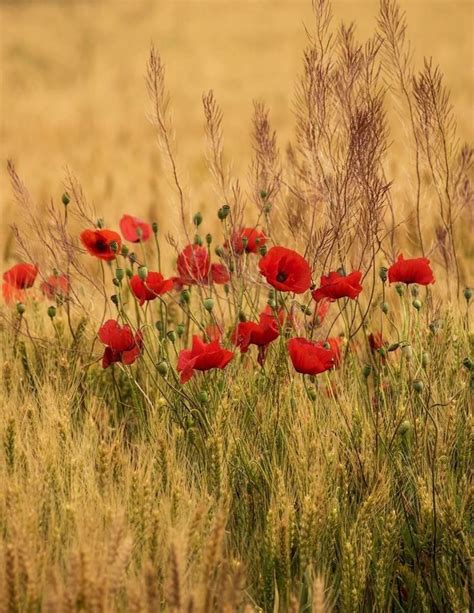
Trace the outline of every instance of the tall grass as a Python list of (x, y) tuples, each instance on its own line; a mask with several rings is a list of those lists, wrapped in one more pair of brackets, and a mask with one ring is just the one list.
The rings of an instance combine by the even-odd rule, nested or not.
[[(472, 396), (474, 388), (474, 348), (469, 316), (472, 292), (465, 289), (472, 260), (466, 235), (472, 215), (471, 149), (459, 144), (448, 96), (439, 70), (428, 60), (418, 74), (411, 64), (404, 17), (393, 0), (382, 0), (377, 30), (367, 43), (358, 43), (353, 26), (333, 29), (329, 2), (313, 0), (314, 16), (295, 100), (296, 140), (282, 153), (265, 104), (256, 101), (252, 130), (253, 157), (246, 184), (232, 174), (225, 157), (221, 110), (212, 91), (202, 96), (209, 168), (220, 208), (219, 229), (203, 239), (201, 221), (189, 218), (194, 209), (176, 156), (163, 61), (153, 48), (146, 71), (152, 122), (173, 183), (182, 223), (182, 237), (168, 237), (168, 246), (178, 251), (181, 240), (217, 245), (250, 217), (276, 244), (289, 244), (302, 252), (318, 275), (337, 268), (364, 270), (364, 292), (356, 303), (338, 301), (324, 322), (317, 322), (313, 305), (266, 291), (251, 256), (216, 250), (234, 275), (225, 290), (200, 286), (158, 301), (141, 310), (130, 295), (123, 270), (137, 271), (137, 262), (160, 268), (164, 238), (97, 268), (83, 256), (76, 230), (96, 223), (97, 216), (75, 176), (67, 173), (64, 204), (52, 202), (46, 211), (36, 206), (12, 163), (9, 168), (14, 193), (24, 217), (13, 229), (21, 257), (60, 270), (71, 278), (71, 294), (51, 311), (41, 299), (2, 309), (0, 336), (2, 407), (0, 411), (0, 610), (13, 611), (158, 611), (468, 611), (472, 597)], [(311, 378), (296, 375), (288, 361), (283, 330), (260, 367), (252, 352), (235, 358), (225, 370), (205, 373), (180, 386), (176, 371), (176, 354), (189, 344), (190, 335), (216, 323), (226, 327), (225, 340), (237, 322), (254, 316), (268, 299), (269, 305), (283, 304), (310, 338), (340, 334), (343, 357), (339, 368)], [(100, 369), (97, 329), (110, 313), (143, 330), (146, 351), (134, 365)], [(387, 286), (385, 268), (401, 249), (432, 259), (438, 283), (430, 288)], [(391, 95), (395, 96), (408, 129), (406, 163), (398, 176), (389, 176)], [(369, 334), (381, 331), (385, 342), (376, 350), (370, 350)]]

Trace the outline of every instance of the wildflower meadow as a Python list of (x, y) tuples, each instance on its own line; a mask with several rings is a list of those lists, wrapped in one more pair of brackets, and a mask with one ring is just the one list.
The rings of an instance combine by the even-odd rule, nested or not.
[[(334, 20), (329, 0), (312, 0), (312, 19), (301, 33), (302, 67), (295, 80), (293, 141), (280, 143), (264, 101), (255, 101), (250, 142), (252, 160), (246, 177), (236, 177), (225, 153), (222, 111), (213, 90), (202, 95), (207, 174), (215, 195), (205, 208), (196, 205), (183, 178), (163, 58), (153, 45), (144, 72), (143, 100), (149, 97), (150, 138), (157, 139), (160, 164), (171, 185), (179, 226), (174, 234), (163, 230), (165, 214), (158, 203), (154, 218), (138, 215), (132, 200), (119, 215), (111, 214), (107, 200), (92, 203), (73, 169), (66, 169), (60, 196), (37, 205), (15, 161), (7, 162), (12, 197), (15, 201), (14, 246), (3, 267), (0, 337), (2, 406), (0, 412), (0, 611), (275, 611), (410, 611), (469, 612), (474, 594), (472, 570), (472, 400), (474, 391), (472, 150), (459, 133), (445, 80), (433, 58), (415, 66), (408, 40), (409, 24), (395, 0), (382, 0), (372, 36), (359, 42), (355, 27)], [(394, 138), (403, 157), (391, 158)], [(401, 143), (393, 124), (405, 125)]]

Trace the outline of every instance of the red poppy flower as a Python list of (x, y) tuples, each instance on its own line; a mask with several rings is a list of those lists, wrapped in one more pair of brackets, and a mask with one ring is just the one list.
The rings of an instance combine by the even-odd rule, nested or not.
[(9, 285), (17, 289), (26, 289), (33, 286), (39, 269), (33, 264), (21, 263), (15, 265), (3, 274), (3, 280)]
[(261, 273), (274, 288), (284, 292), (304, 293), (311, 286), (311, 269), (307, 261), (299, 254), (292, 250), (282, 247), (277, 246), (271, 248), (265, 256), (259, 261), (259, 268)]
[(108, 261), (114, 260), (116, 256), (110, 245), (114, 242), (117, 244), (117, 250), (119, 251), (121, 247), (121, 237), (117, 232), (105, 229), (94, 229), (96, 230), (87, 229), (82, 232), (80, 236), (81, 242), (90, 254), (103, 260)]
[(44, 296), (50, 299), (59, 298), (64, 298), (68, 296), (70, 289), (70, 284), (67, 276), (63, 274), (59, 275), (50, 275), (47, 279), (42, 282), (40, 288)]
[(208, 343), (203, 342), (197, 335), (193, 335), (192, 348), (183, 350), (179, 353), (177, 370), (181, 373), (181, 383), (188, 381), (193, 375), (195, 370), (204, 371), (216, 368), (223, 369), (234, 358), (234, 353), (222, 347), (217, 339)]
[(235, 329), (232, 336), (232, 342), (239, 347), (242, 353), (246, 353), (250, 345), (265, 346), (275, 340), (280, 334), (280, 325), (278, 320), (271, 314), (261, 313), (259, 317), (259, 323), (249, 321), (247, 322), (240, 322)]
[(297, 337), (289, 340), (287, 344), (289, 354), (293, 365), (296, 371), (303, 374), (314, 375), (321, 373), (334, 368), (336, 361), (336, 354), (330, 349), (325, 349), (321, 343), (315, 343), (304, 338)]
[(424, 258), (404, 259), (403, 255), (399, 255), (397, 261), (388, 268), (388, 278), (390, 283), (397, 282), (408, 284), (415, 283), (422, 285), (428, 285), (435, 282), (434, 276), (430, 264), (430, 259)]
[(152, 229), (150, 224), (136, 217), (126, 214), (121, 217), (119, 224), (120, 229), (125, 240), (135, 243), (148, 241), (147, 240), (151, 237)]
[(10, 304), (14, 302), (24, 302), (27, 295), (25, 290), (18, 289), (12, 285), (8, 283), (4, 282), (2, 285), (2, 292), (4, 299), (7, 304)]
[(323, 298), (333, 301), (345, 297), (354, 299), (359, 295), (363, 288), (360, 282), (363, 273), (359, 271), (354, 271), (347, 275), (343, 275), (336, 271), (332, 271), (326, 276), (321, 276), (320, 287), (312, 292), (313, 299), (318, 302)]
[(234, 231), (231, 237), (231, 244), (234, 254), (241, 255), (245, 252), (248, 253), (257, 253), (260, 247), (264, 245), (268, 239), (263, 232), (255, 228), (242, 228), (239, 230)]
[(173, 279), (165, 279), (161, 273), (157, 272), (149, 272), (144, 282), (136, 273), (130, 280), (130, 287), (133, 294), (139, 301), (142, 306), (145, 301), (153, 301), (157, 296), (162, 295), (172, 290), (174, 285)]
[(108, 320), (103, 324), (98, 333), (101, 342), (106, 346), (103, 357), (102, 363), (103, 369), (107, 368), (111, 364), (117, 362), (121, 362), (126, 365), (132, 364), (139, 356), (141, 352), (142, 340), (142, 335), (140, 331), (133, 333), (129, 325), (121, 326), (116, 320)]
[(224, 264), (219, 263), (211, 265), (207, 248), (195, 244), (187, 246), (178, 256), (177, 265), (179, 276), (173, 279), (177, 288), (187, 284), (196, 284), (207, 285), (210, 279), (217, 284), (224, 284), (228, 282), (230, 278), (229, 272), (227, 268)]
[(210, 263), (208, 251), (205, 247), (200, 246), (196, 244), (186, 246), (178, 256), (177, 262), (177, 266), (180, 278), (183, 284), (204, 284), (208, 283), (209, 272), (210, 268)]

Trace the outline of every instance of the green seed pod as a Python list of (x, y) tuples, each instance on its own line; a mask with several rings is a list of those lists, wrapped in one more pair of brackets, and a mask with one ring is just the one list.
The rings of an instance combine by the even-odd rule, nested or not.
[(208, 393), (204, 391), (200, 391), (198, 395), (198, 400), (201, 404), (205, 404), (209, 402), (209, 397)]
[(61, 199), (64, 206), (67, 206), (70, 202), (70, 197), (68, 193), (66, 192), (64, 192)]
[(366, 363), (363, 367), (362, 370), (363, 377), (367, 379), (370, 376), (372, 368), (371, 365)]
[(225, 255), (225, 251), (222, 246), (217, 246), (215, 249), (215, 254), (219, 257), (221, 258), (222, 257)]
[(389, 310), (389, 304), (387, 302), (383, 302), (382, 304), (381, 302), (381, 309), (384, 314), (388, 314)]
[(196, 227), (199, 227), (201, 224), (203, 220), (203, 217), (201, 213), (199, 212), (198, 212), (194, 215), (193, 220), (193, 222)]
[(118, 248), (119, 250), (118, 243), (115, 241), (111, 241), (109, 246), (110, 246), (111, 251), (114, 253), (118, 253)]
[(132, 278), (133, 276), (133, 271), (131, 269), (127, 268), (126, 271), (126, 275), (128, 278)]
[(260, 192), (260, 196), (262, 200), (265, 200), (267, 198), (268, 194), (266, 190), (261, 190)]
[(113, 282), (114, 286), (119, 287), (120, 287), (120, 283), (117, 278), (114, 278), (112, 282)]
[(411, 287), (411, 294), (413, 298), (414, 298), (418, 297), (419, 293), (419, 286), (416, 284), (412, 284)]
[(410, 361), (412, 357), (412, 348), (410, 344), (407, 344), (402, 347), (402, 354), (408, 362), (409, 361)]
[(405, 289), (403, 284), (399, 283), (397, 283), (396, 286), (396, 290), (399, 296), (402, 296), (404, 293), (404, 289)]
[(387, 268), (382, 266), (379, 270), (379, 276), (382, 282), (384, 283), (387, 281), (388, 277), (388, 270)]
[(160, 333), (163, 332), (163, 322), (160, 320), (159, 320), (155, 322), (155, 327)]
[(52, 319), (56, 316), (56, 307), (54, 306), (50, 306), (47, 311), (48, 316)]
[(230, 291), (230, 285), (228, 284), (224, 284), (224, 291), (226, 295), (228, 295)]
[(148, 274), (148, 270), (146, 266), (140, 266), (137, 272), (139, 277), (142, 281), (146, 281)]
[(180, 295), (180, 302), (183, 303), (189, 303), (190, 301), (190, 294), (188, 290), (183, 290)]
[(269, 305), (272, 309), (276, 309), (276, 307), (277, 305), (275, 300), (274, 299), (270, 299), (267, 301), (268, 307)]
[(213, 239), (212, 234), (208, 233), (205, 238), (206, 238), (206, 241), (207, 245), (211, 245)]
[(263, 208), (263, 213), (267, 215), (271, 213), (272, 209), (272, 204), (268, 203), (266, 203)]
[(167, 334), (167, 337), (173, 344), (176, 340), (176, 333), (174, 330), (170, 330)]
[(413, 386), (414, 390), (418, 393), (420, 393), (423, 391), (424, 387), (424, 385), (422, 381), (420, 380), (414, 380), (413, 382)]
[(468, 303), (472, 297), (474, 292), (472, 288), (466, 287), (468, 288), (465, 288), (463, 293), (465, 298)]
[(115, 294), (113, 294), (110, 298), (113, 304), (117, 306), (118, 306), (119, 302), (119, 297)]
[(417, 299), (416, 299), (412, 301), (412, 305), (418, 312), (421, 309), (422, 305), (421, 301)]
[(180, 338), (181, 338), (184, 333), (185, 329), (185, 326), (182, 324), (178, 324), (176, 327), (176, 333), (179, 339)]
[(465, 357), (467, 358), (464, 358), (462, 363), (464, 368), (465, 368), (469, 371), (473, 371), (474, 369), (474, 361), (472, 361), (469, 357)]
[(227, 218), (230, 212), (230, 206), (226, 204), (227, 205), (223, 205), (218, 211), (218, 217), (221, 221)]
[(128, 246), (124, 245), (122, 245), (121, 250), (121, 255), (125, 257), (127, 257), (129, 253), (129, 249)]
[(430, 357), (429, 353), (423, 351), (421, 359), (422, 367), (425, 368), (430, 364)]
[(240, 311), (238, 317), (239, 317), (239, 321), (243, 323), (247, 321), (247, 318), (244, 312), (242, 311)]
[(259, 252), (261, 256), (265, 256), (266, 255), (268, 250), (266, 245), (262, 245), (259, 249)]
[(152, 230), (155, 235), (159, 234), (158, 233), (158, 223), (156, 222), (152, 222)]
[(408, 420), (404, 420), (400, 425), (398, 431), (401, 436), (405, 436), (411, 433), (412, 431), (412, 426), (410, 421)]
[(315, 401), (317, 397), (317, 394), (315, 389), (313, 388), (308, 388), (307, 391), (308, 398), (312, 401)]
[(125, 273), (124, 269), (120, 268), (117, 268), (115, 272), (115, 278), (120, 282), (124, 279)]
[(157, 365), (157, 370), (159, 374), (163, 377), (166, 377), (168, 373), (169, 369), (167, 362), (163, 361)]
[(301, 310), (304, 314), (308, 316), (312, 315), (312, 309), (305, 305), (300, 305)]

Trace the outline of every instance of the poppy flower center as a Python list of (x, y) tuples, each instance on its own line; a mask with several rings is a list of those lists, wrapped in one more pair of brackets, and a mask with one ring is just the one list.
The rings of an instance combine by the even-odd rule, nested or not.
[(97, 241), (95, 246), (97, 251), (102, 252), (104, 252), (108, 250), (108, 243), (102, 239), (97, 240)]
[(279, 271), (276, 277), (276, 280), (281, 283), (285, 282), (288, 276), (284, 271)]

